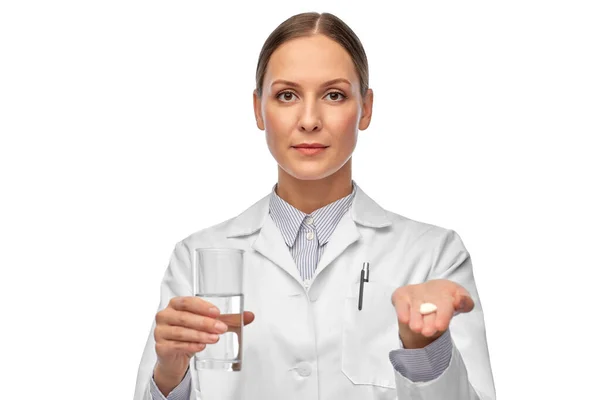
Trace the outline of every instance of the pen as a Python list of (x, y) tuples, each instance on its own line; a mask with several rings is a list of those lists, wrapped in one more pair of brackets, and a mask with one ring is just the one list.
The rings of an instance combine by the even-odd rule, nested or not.
[(359, 293), (359, 297), (358, 310), (362, 310), (363, 294), (364, 288), (364, 284), (365, 282), (369, 282), (369, 263), (367, 262), (363, 262), (363, 267), (361, 271), (360, 282)]

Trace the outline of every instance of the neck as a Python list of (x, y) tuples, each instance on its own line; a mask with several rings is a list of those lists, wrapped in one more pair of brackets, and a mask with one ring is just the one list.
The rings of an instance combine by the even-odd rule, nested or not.
[(309, 214), (316, 210), (344, 197), (350, 194), (352, 190), (351, 159), (341, 168), (335, 173), (327, 177), (316, 180), (303, 180), (293, 177), (279, 167), (278, 174), (278, 182), (275, 190), (278, 196), (302, 212)]

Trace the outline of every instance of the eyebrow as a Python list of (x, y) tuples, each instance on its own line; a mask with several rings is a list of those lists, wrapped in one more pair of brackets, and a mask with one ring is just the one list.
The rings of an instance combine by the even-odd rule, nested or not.
[[(346, 83), (351, 86), (351, 84), (347, 79), (341, 78), (337, 78), (325, 82), (320, 86), (323, 87), (328, 86), (337, 83)], [(273, 86), (276, 84), (282, 84), (293, 87), (297, 87), (301, 86), (299, 84), (292, 81), (277, 79), (270, 85)]]

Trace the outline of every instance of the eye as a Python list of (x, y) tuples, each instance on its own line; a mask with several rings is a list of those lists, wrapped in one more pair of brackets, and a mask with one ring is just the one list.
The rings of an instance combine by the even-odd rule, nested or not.
[(293, 99), (294, 93), (290, 91), (282, 91), (284, 92), (280, 92), (277, 96), (277, 99), (281, 100), (284, 102), (291, 102)]
[[(288, 103), (293, 101), (296, 94), (290, 91), (281, 91), (277, 96), (277, 98), (285, 103)], [(329, 99), (334, 102), (340, 102), (348, 98), (342, 92), (336, 91), (331, 91), (333, 92), (329, 92), (326, 96), (327, 98), (329, 95)]]
[(329, 98), (335, 102), (340, 102), (347, 98), (342, 92), (337, 91), (333, 91), (329, 93), (325, 96), (333, 96)]

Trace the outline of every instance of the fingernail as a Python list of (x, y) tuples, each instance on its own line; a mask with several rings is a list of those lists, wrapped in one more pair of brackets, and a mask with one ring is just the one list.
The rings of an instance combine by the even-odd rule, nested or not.
[(216, 316), (220, 314), (220, 313), (219, 309), (215, 307), (212, 307), (208, 310), (211, 315)]
[(461, 300), (458, 307), (459, 310), (463, 310), (465, 308), (466, 304), (465, 300), (463, 299), (461, 299)]
[(209, 340), (213, 341), (217, 341), (219, 339), (219, 335), (214, 334), (210, 334), (209, 336)]
[(218, 331), (222, 332), (226, 332), (228, 328), (226, 324), (221, 321), (217, 321), (215, 325), (215, 327)]

